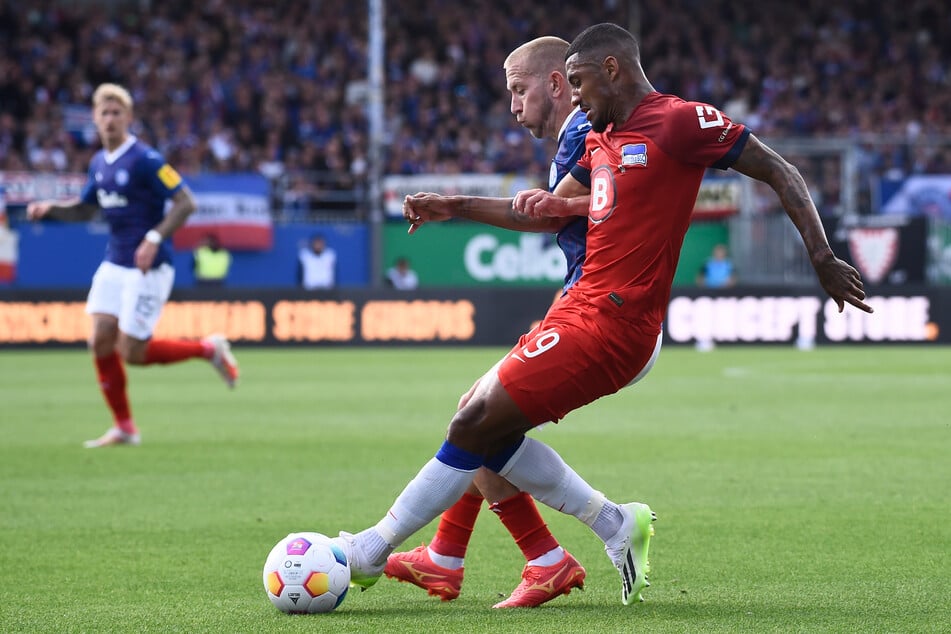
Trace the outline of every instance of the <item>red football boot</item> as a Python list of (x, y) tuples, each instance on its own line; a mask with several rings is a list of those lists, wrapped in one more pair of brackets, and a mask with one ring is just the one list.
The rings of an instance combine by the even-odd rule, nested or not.
[(585, 569), (566, 551), (563, 560), (551, 566), (538, 566), (526, 565), (522, 574), (522, 581), (515, 589), (509, 598), (493, 606), (495, 608), (536, 607), (563, 594), (568, 595), (573, 588), (583, 589), (583, 584), (586, 574)]
[(443, 601), (451, 601), (459, 596), (463, 579), (464, 568), (454, 569), (444, 568), (434, 563), (429, 555), (427, 546), (425, 544), (410, 551), (390, 554), (383, 572), (387, 577), (410, 583), (426, 590), (431, 596), (437, 596)]

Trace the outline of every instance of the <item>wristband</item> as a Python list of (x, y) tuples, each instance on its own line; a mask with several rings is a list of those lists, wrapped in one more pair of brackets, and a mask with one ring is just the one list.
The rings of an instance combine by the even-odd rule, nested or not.
[(144, 240), (157, 245), (162, 243), (163, 239), (162, 235), (155, 229), (150, 229), (145, 235)]

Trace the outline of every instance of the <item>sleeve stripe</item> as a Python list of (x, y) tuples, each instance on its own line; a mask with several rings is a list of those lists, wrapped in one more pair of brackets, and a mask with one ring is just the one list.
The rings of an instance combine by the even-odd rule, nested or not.
[(723, 170), (730, 168), (740, 155), (746, 143), (751, 132), (749, 128), (744, 128), (743, 130), (728, 152), (715, 163), (711, 167)]
[(571, 176), (575, 178), (579, 183), (588, 188), (591, 186), (590, 175), (590, 171), (576, 164), (570, 171)]

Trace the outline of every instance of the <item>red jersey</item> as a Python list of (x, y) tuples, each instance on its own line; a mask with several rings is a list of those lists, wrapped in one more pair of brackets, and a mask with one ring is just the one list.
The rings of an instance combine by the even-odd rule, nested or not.
[(675, 269), (706, 167), (729, 169), (741, 152), (750, 133), (743, 125), (734, 123), (712, 106), (653, 91), (641, 101), (624, 124), (615, 128), (611, 123), (604, 133), (588, 132), (585, 152), (571, 173), (578, 181), (591, 187), (587, 240), (587, 254), (581, 278), (568, 294), (601, 307), (609, 308), (646, 336), (659, 334), (669, 300)]

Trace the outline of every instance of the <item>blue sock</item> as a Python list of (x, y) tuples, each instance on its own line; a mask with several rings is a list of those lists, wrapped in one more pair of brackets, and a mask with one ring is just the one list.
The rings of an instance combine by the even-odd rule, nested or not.
[(467, 471), (476, 469), (483, 465), (483, 461), (482, 457), (464, 450), (453, 445), (448, 441), (444, 441), (434, 457), (444, 464), (455, 469)]

